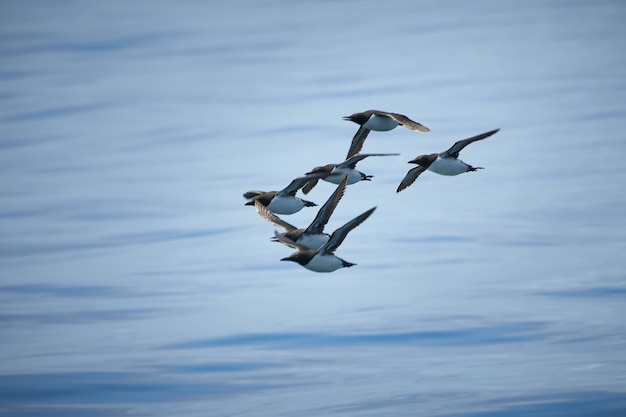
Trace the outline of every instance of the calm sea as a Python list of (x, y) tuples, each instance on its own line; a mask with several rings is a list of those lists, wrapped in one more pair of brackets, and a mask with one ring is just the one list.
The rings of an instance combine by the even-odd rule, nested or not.
[[(626, 4), (619, 1), (334, 1), (238, 0), (222, 2), (136, 1), (5, 1), (0, 4), (0, 414), (14, 416), (449, 416), (626, 416), (626, 173), (623, 160), (626, 150)], [(326, 230), (331, 231), (373, 206), (378, 210), (343, 241), (336, 254), (358, 266), (321, 275), (281, 260), (292, 250), (270, 240), (275, 229), (241, 198), (247, 189), (278, 190), (315, 166), (343, 161), (356, 126), (341, 117), (371, 108), (403, 113), (432, 129), (427, 135), (401, 128), (369, 134), (363, 152), (401, 152), (400, 156), (368, 158), (358, 164), (374, 180), (349, 186)], [(455, 141), (497, 128), (500, 133), (464, 148), (460, 159), (486, 169), (450, 178), (427, 172), (401, 194), (394, 191), (416, 155), (444, 151)], [(283, 219), (299, 227), (306, 227), (318, 210), (310, 207)], [(322, 182), (306, 198), (322, 204), (336, 186)]]

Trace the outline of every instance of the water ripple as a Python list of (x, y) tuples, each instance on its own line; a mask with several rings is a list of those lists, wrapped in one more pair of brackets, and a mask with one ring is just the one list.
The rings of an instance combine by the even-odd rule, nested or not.
[(196, 349), (214, 347), (239, 346), (260, 346), (268, 348), (304, 348), (321, 347), (414, 344), (434, 346), (463, 346), (531, 341), (543, 338), (538, 332), (545, 326), (537, 323), (521, 323), (513, 325), (469, 328), (449, 330), (423, 331), (388, 333), (342, 334), (322, 333), (261, 333), (245, 334), (164, 345), (161, 349)]

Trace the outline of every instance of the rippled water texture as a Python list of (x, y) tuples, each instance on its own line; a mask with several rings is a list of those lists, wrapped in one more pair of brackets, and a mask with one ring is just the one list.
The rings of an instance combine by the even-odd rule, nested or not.
[[(126, 2), (4, 1), (0, 8), (0, 413), (13, 416), (457, 416), (613, 416), (626, 414), (626, 223), (626, 173), (622, 159), (626, 150), (626, 5), (617, 1), (390, 1), (286, 1), (168, 2), (159, 0)], [(277, 190), (315, 166), (342, 161), (357, 126), (341, 117), (370, 108), (401, 112), (432, 129), (423, 135), (402, 128), (370, 134), (362, 151), (402, 154), (364, 159), (358, 167), (374, 179), (349, 186), (328, 225), (328, 232), (375, 205), (375, 213), (348, 235), (336, 254), (357, 266), (321, 275), (281, 260), (291, 249), (270, 241), (274, 228), (243, 203), (245, 190)], [(500, 133), (464, 148), (460, 159), (486, 169), (450, 178), (427, 172), (401, 194), (394, 191), (416, 155), (445, 151), (455, 141), (497, 128)], [(318, 210), (309, 208), (282, 218), (299, 227), (307, 226)], [(336, 186), (321, 182), (306, 198), (322, 204)]]

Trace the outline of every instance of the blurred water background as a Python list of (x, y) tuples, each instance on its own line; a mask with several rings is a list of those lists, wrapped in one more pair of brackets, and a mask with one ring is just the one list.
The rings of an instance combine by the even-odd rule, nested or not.
[[(0, 413), (13, 416), (521, 416), (626, 416), (626, 172), (623, 160), (626, 149), (626, 4), (618, 1), (337, 1), (235, 0), (226, 2), (142, 0), (136, 1), (2, 1), (0, 14)], [(402, 156), (366, 159), (358, 167), (375, 179), (350, 186), (327, 227), (329, 232), (374, 205), (378, 211), (349, 235), (336, 254), (358, 266), (328, 274), (315, 274), (293, 263), (278, 262), (292, 250), (270, 240), (274, 228), (243, 203), (242, 193), (250, 189), (277, 190), (316, 165), (342, 161), (357, 126), (340, 117), (372, 108), (403, 113), (432, 129), (426, 136), (402, 128), (370, 134), (363, 152), (400, 152)], [(486, 169), (452, 178), (427, 172), (401, 194), (394, 191), (416, 155), (446, 150), (454, 141), (500, 127), (499, 134), (465, 148), (460, 159)], [(317, 209), (306, 209), (284, 219), (302, 228), (310, 222)], [(322, 205), (335, 186), (322, 182), (307, 197)]]

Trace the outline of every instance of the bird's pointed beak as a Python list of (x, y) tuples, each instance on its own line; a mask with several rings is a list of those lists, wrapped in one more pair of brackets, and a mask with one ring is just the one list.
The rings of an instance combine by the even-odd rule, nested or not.
[(346, 121), (351, 121), (351, 120), (350, 116), (345, 116), (341, 118)]

